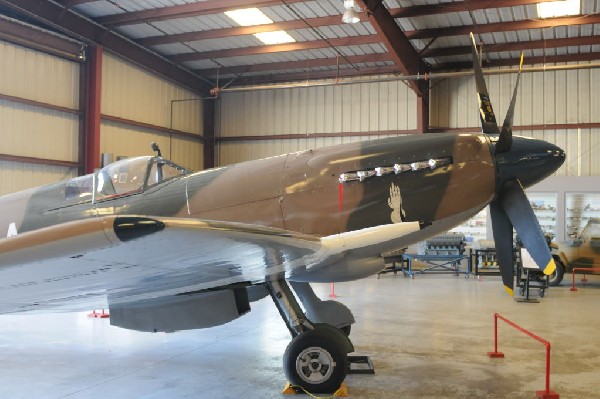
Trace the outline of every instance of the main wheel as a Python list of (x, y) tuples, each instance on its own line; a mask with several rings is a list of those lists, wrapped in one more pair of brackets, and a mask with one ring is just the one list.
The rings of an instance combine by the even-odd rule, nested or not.
[(284, 354), (283, 363), (286, 376), (292, 385), (301, 387), (311, 393), (330, 393), (336, 391), (344, 380), (348, 371), (348, 365), (347, 354), (343, 352), (342, 345), (330, 334), (320, 332), (318, 328), (296, 336), (289, 344)]
[(346, 325), (348, 326), (341, 327), (340, 330), (348, 337), (350, 336), (351, 330), (351, 325)]
[(556, 257), (554, 257), (555, 265), (556, 263), (556, 268), (554, 272), (550, 275), (548, 277), (548, 285), (552, 286), (556, 286), (560, 284), (562, 282), (564, 275), (565, 271), (565, 267), (560, 258)]

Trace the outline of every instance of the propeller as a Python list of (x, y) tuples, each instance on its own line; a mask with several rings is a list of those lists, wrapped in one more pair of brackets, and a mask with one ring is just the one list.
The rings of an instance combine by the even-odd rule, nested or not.
[[(509, 108), (501, 130), (498, 127), (487, 89), (474, 37), (471, 32), (474, 71), (479, 102), (481, 124), (483, 133), (489, 134), (498, 137), (494, 145), (494, 152), (498, 169), (496, 195), (490, 206), (494, 239), (496, 244), (496, 251), (503, 283), (507, 292), (512, 296), (514, 284), (513, 249), (513, 227), (517, 232), (539, 269), (546, 274), (552, 274), (556, 267), (540, 226), (523, 189), (522, 183), (519, 179), (518, 174), (525, 166), (518, 163), (522, 160), (521, 153), (517, 153), (517, 149), (513, 149), (513, 142), (512, 131), (515, 106), (523, 60), (523, 53), (521, 56), (519, 72)], [(564, 158), (564, 152), (555, 157), (562, 156), (559, 166)]]

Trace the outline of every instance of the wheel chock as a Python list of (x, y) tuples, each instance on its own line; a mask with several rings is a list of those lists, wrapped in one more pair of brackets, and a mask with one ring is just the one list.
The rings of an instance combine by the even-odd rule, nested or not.
[[(285, 395), (308, 394), (314, 397), (313, 395), (306, 391), (301, 387), (296, 387), (287, 382), (282, 392)], [(348, 397), (348, 390), (346, 384), (342, 383), (338, 389), (332, 394), (332, 397)]]
[(345, 383), (342, 383), (338, 389), (334, 392), (333, 397), (348, 397), (348, 391), (347, 387)]
[(285, 386), (282, 392), (283, 394), (288, 395), (295, 395), (297, 392), (295, 388), (288, 382)]

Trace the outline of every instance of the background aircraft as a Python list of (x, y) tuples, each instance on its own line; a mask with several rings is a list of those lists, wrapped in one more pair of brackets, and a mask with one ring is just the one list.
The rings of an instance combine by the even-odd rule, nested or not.
[[(473, 54), (483, 134), (434, 134), (392, 138), (311, 150), (193, 173), (159, 157), (141, 157), (116, 162), (91, 175), (84, 176), (0, 198), (0, 229), (8, 236), (0, 241), (0, 314), (82, 310), (109, 307), (112, 325), (142, 331), (169, 331), (210, 327), (231, 321), (249, 311), (251, 302), (270, 294), (293, 337), (283, 357), (285, 373), (291, 382), (313, 392), (331, 392), (338, 388), (348, 372), (347, 354), (354, 350), (347, 335), (354, 320), (350, 311), (338, 302), (318, 300), (308, 283), (352, 280), (372, 275), (385, 268), (381, 253), (407, 246), (452, 228), (490, 204), (495, 238), (505, 287), (512, 294), (513, 281), (512, 248), (513, 224), (537, 264), (548, 275), (555, 267), (540, 228), (522, 189), (555, 172), (566, 156), (560, 148), (542, 141), (512, 136), (512, 119), (517, 87), (502, 129), (498, 129), (474, 46)], [(294, 291), (306, 311), (299, 306)]]

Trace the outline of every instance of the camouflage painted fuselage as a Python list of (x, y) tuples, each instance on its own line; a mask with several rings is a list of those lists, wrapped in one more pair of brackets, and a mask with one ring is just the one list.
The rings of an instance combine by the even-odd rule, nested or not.
[[(231, 221), (279, 228), (321, 237), (396, 222), (420, 222), (424, 228), (448, 219), (448, 227), (478, 212), (493, 198), (495, 191), (495, 166), (488, 137), (478, 134), (441, 134), (391, 138), (305, 151), (208, 170), (182, 176), (144, 190), (94, 201), (65, 201), (66, 182), (61, 182), (0, 198), (0, 232), (7, 234), (12, 230), (22, 233), (64, 222), (108, 214), (128, 214), (158, 216), (171, 216), (208, 220)], [(441, 158), (450, 160), (448, 164), (434, 168), (424, 168), (340, 183), (339, 179), (342, 174), (398, 164), (405, 165)], [(394, 209), (393, 201), (400, 202), (401, 209)], [(433, 235), (439, 231), (427, 231)]]

